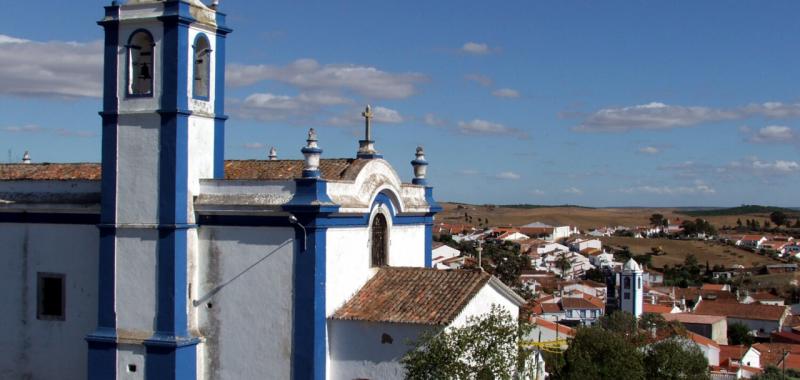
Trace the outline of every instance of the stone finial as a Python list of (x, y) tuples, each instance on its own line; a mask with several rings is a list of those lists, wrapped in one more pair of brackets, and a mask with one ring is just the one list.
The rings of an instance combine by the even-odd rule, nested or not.
[(365, 120), (365, 140), (359, 140), (359, 147), (357, 155), (357, 158), (369, 159), (374, 158), (379, 158), (383, 157), (374, 149), (374, 140), (372, 139), (371, 124), (371, 120), (375, 118), (370, 105), (367, 105), (364, 112), (360, 113)]
[(218, 0), (212, 0), (210, 7), (212, 10), (216, 10), (219, 6), (220, 1)]
[(307, 145), (301, 149), (301, 151), (305, 157), (305, 161), (303, 173), (304, 178), (320, 178), (319, 164), (322, 151), (319, 147), (316, 131), (312, 128), (308, 131)]
[(275, 147), (271, 147), (269, 151), (268, 159), (271, 161), (277, 160), (277, 151)]
[(22, 159), (22, 163), (25, 164), (29, 164), (31, 163), (31, 159), (28, 151), (25, 151), (23, 156)]
[(424, 150), (422, 146), (418, 146), (416, 149), (415, 158), (411, 163), (414, 171), (414, 178), (412, 181), (413, 184), (420, 185), (427, 185), (426, 175), (428, 163), (425, 158), (424, 154)]

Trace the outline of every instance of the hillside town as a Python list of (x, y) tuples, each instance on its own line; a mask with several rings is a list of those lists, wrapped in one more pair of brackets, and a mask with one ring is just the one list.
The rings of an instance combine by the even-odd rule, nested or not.
[[(524, 321), (534, 326), (526, 339), (545, 354), (542, 363), (546, 371), (557, 372), (562, 364), (546, 352), (554, 352), (561, 355), (568, 350), (578, 331), (591, 326), (606, 325), (621, 312), (653, 325), (650, 332), (642, 331), (649, 346), (675, 337), (676, 332), (702, 352), (708, 374), (714, 379), (737, 379), (761, 376), (769, 369), (800, 371), (800, 292), (797, 280), (790, 280), (783, 286), (764, 285), (755, 279), (772, 275), (793, 275), (800, 261), (800, 242), (795, 239), (791, 221), (783, 222), (784, 216), (775, 214), (772, 218), (785, 223), (786, 230), (761, 231), (748, 220), (750, 228), (726, 227), (721, 232), (700, 218), (671, 222), (659, 214), (653, 214), (647, 226), (601, 226), (583, 231), (571, 225), (558, 226), (536, 221), (517, 226), (487, 226), (482, 220), (479, 226), (456, 222), (438, 222), (434, 228), (433, 261), (437, 269), (477, 268), (493, 273), (526, 298)], [(672, 268), (652, 266), (653, 258), (666, 254), (657, 246), (665, 239), (712, 242), (734, 250), (767, 257), (776, 261), (762, 266), (748, 267), (732, 262), (728, 265), (703, 265), (691, 254), (680, 264)], [(652, 241), (653, 249), (645, 254), (633, 254), (628, 248), (604, 243), (604, 238), (621, 236)]]

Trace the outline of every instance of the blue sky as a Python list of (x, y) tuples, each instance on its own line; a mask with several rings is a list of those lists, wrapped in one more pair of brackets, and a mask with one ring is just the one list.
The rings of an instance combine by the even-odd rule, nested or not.
[[(579, 204), (593, 206), (725, 206), (746, 203), (800, 206), (800, 60), (800, 1), (543, 2), (412, 1), (259, 1), (221, 0), (233, 32), (228, 39), (227, 158), (264, 158), (270, 146), (277, 147), (280, 158), (299, 158), (307, 127), (317, 128), (324, 157), (353, 157), (362, 128), (359, 112), (368, 102), (376, 109), (375, 144), (405, 180), (410, 180), (414, 148), (423, 144), (430, 162), (429, 177), (439, 200), (487, 203)], [(96, 25), (106, 1), (44, 1), (5, 3), (0, 39), (0, 159), (17, 161), (25, 149), (39, 162), (99, 161), (100, 150), (100, 28)]]

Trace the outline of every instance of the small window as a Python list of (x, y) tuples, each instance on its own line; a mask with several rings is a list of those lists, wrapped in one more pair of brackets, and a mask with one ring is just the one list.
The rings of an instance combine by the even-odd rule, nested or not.
[(128, 95), (137, 96), (152, 96), (153, 92), (154, 44), (153, 39), (150, 33), (144, 30), (140, 30), (132, 34), (127, 45), (128, 53)]
[(631, 285), (631, 279), (629, 277), (625, 277), (623, 283), (624, 281), (624, 288), (626, 289), (630, 289)]
[(642, 279), (640, 278), (638, 278), (638, 288), (641, 289), (642, 287)]
[(211, 52), (212, 52), (208, 38), (203, 34), (199, 34), (195, 41), (194, 48), (193, 81), (193, 97), (203, 100), (208, 100), (210, 91), (210, 84), (209, 86)]
[(65, 274), (43, 273), (39, 272), (37, 276), (38, 299), (37, 306), (37, 319), (44, 320), (65, 320)]
[(381, 267), (387, 265), (387, 259), (386, 255), (387, 247), (386, 234), (387, 236), (387, 221), (383, 214), (377, 213), (372, 223), (371, 240), (371, 267)]
[(630, 293), (626, 292), (625, 291), (623, 299), (624, 298), (626, 300), (630, 299)]

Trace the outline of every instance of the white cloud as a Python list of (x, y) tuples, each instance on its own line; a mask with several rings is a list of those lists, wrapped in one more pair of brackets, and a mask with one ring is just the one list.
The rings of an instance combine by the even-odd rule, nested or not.
[(423, 82), (427, 81), (427, 77), (418, 73), (391, 73), (380, 70), (374, 67), (353, 65), (335, 64), (327, 64), (323, 65), (312, 59), (299, 59), (283, 67), (268, 65), (251, 65), (229, 64), (226, 74), (226, 85), (233, 87), (248, 86), (266, 80), (274, 80), (295, 86), (302, 90), (343, 91), (351, 92), (366, 97), (378, 99), (398, 99), (410, 97), (416, 93), (416, 85)]
[(508, 136), (515, 136), (521, 138), (528, 138), (527, 133), (515, 128), (506, 127), (502, 124), (479, 119), (474, 119), (468, 122), (462, 121), (458, 121), (457, 131), (462, 134), (467, 135), (485, 135)]
[(466, 42), (466, 43), (462, 45), (461, 51), (465, 53), (477, 55), (482, 55), (489, 54), (490, 50), (489, 46), (485, 43), (470, 42)]
[(546, 192), (540, 189), (534, 189), (530, 191), (531, 194), (537, 196), (542, 196), (546, 194)]
[(74, 130), (59, 128), (54, 131), (57, 135), (65, 137), (69, 137), (86, 138), (95, 137), (99, 134), (94, 131), (78, 130)]
[(436, 127), (440, 127), (446, 125), (447, 121), (431, 113), (428, 113), (423, 116), (423, 122), (427, 125)]
[(570, 187), (563, 190), (564, 193), (574, 195), (579, 195), (583, 194), (583, 191), (581, 189), (574, 187)]
[(479, 171), (472, 169), (463, 169), (458, 171), (459, 174), (467, 176), (471, 176), (479, 174)]
[(505, 180), (518, 180), (522, 177), (518, 174), (510, 171), (506, 171), (504, 172), (496, 173), (495, 178)]
[(252, 142), (248, 143), (244, 143), (242, 146), (243, 148), (251, 150), (261, 150), (265, 148), (266, 148), (265, 144), (256, 142)]
[(373, 108), (374, 121), (381, 123), (401, 123), (405, 120), (398, 111), (384, 107), (377, 106)]
[[(797, 137), (792, 129), (786, 126), (773, 125), (761, 128), (756, 132), (751, 134), (747, 141), (757, 143), (792, 143), (797, 141)], [(751, 132), (748, 130), (743, 130), (744, 133)]]
[[(677, 106), (656, 102), (646, 104), (616, 108), (604, 108), (586, 116), (579, 126), (573, 127), (574, 131), (597, 132), (621, 132), (633, 130), (660, 130), (693, 126), (701, 124), (720, 121), (745, 119), (758, 116), (775, 119), (800, 118), (800, 103), (788, 104), (779, 102), (753, 103), (743, 106), (727, 109), (722, 109), (699, 106)], [(749, 128), (740, 126), (740, 131), (748, 132)]]
[(508, 88), (502, 88), (496, 90), (492, 92), (492, 95), (503, 98), (516, 98), (520, 97), (520, 93), (516, 90)]
[(661, 152), (659, 148), (652, 146), (646, 146), (644, 147), (640, 147), (638, 150), (639, 153), (652, 155), (657, 154)]
[(30, 125), (15, 126), (11, 126), (1, 127), (0, 130), (11, 133), (38, 133), (46, 130), (38, 125), (28, 124)]
[(604, 132), (621, 132), (635, 129), (656, 130), (690, 126), (707, 122), (734, 119), (738, 117), (737, 112), (719, 110), (706, 107), (695, 107), (673, 106), (657, 102), (627, 107), (602, 109), (588, 116), (581, 124), (573, 129), (577, 131)]
[(715, 189), (701, 181), (697, 181), (691, 186), (649, 186), (651, 185), (633, 187), (620, 189), (619, 192), (630, 194), (643, 194), (666, 195), (688, 195), (699, 194), (708, 195), (717, 193)]
[(466, 80), (474, 82), (479, 84), (483, 86), (490, 86), (493, 84), (493, 80), (490, 77), (483, 75), (475, 73), (471, 73), (473, 74), (468, 74), (464, 77)]
[(229, 107), (231, 114), (242, 118), (266, 121), (279, 120), (291, 118), (303, 118), (317, 113), (323, 108), (336, 105), (350, 104), (353, 100), (337, 95), (324, 92), (305, 92), (295, 96), (283, 95), (268, 93), (255, 93), (246, 97), (243, 102), (232, 102)]
[(59, 41), (41, 42), (27, 40), (5, 35), (0, 35), (0, 81), (0, 94), (41, 97), (101, 97), (102, 57), (103, 44), (99, 41), (86, 43)]
[(748, 157), (741, 160), (733, 161), (725, 166), (716, 168), (715, 172), (724, 178), (731, 179), (742, 179), (749, 175), (760, 177), (779, 177), (792, 174), (800, 173), (800, 163), (792, 160), (776, 160), (772, 161), (766, 160), (762, 160), (757, 157)]

